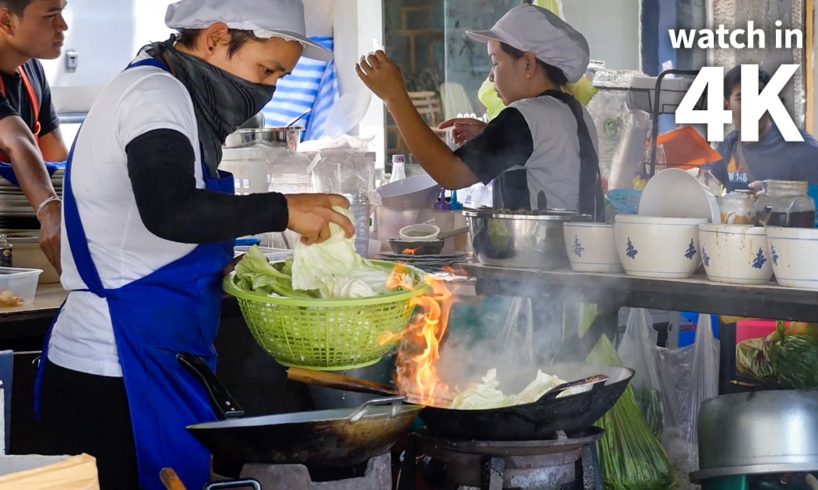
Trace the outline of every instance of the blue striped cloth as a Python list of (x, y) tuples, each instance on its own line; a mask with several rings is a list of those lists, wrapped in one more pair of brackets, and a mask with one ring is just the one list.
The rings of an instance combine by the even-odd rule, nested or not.
[[(298, 121), (295, 125), (306, 127), (301, 140), (319, 139), (323, 134), (327, 113), (339, 96), (339, 92), (334, 61), (326, 62), (302, 58), (295, 67), (292, 74), (278, 81), (275, 95), (262, 111), (265, 118), (265, 125), (273, 127), (284, 126), (310, 108), (312, 112)], [(331, 51), (334, 47), (333, 37), (311, 37), (310, 39)]]

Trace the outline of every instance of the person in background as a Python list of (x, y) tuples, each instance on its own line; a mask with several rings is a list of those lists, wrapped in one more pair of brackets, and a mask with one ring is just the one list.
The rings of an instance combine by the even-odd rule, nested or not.
[(58, 116), (53, 105), (49, 86), (39, 59), (53, 59), (60, 56), (65, 32), (68, 28), (62, 13), (66, 5), (65, 0), (0, 0), (0, 163), (0, 175), (19, 185), (26, 198), (35, 211), (40, 224), (40, 246), (51, 264), (60, 271), (60, 238), (61, 202), (54, 189), (44, 161), (61, 162), (67, 159), (68, 151), (60, 133)]
[(356, 67), (357, 75), (386, 104), (411, 152), (424, 169), (445, 188), (456, 190), (481, 182), (485, 184), (494, 181), (495, 206), (515, 210), (554, 208), (573, 209), (601, 215), (602, 202), (594, 125), (589, 114), (574, 97), (561, 91), (560, 87), (583, 76), (589, 63), (589, 47), (584, 37), (552, 12), (532, 5), (522, 5), (510, 10), (488, 31), (466, 31), (473, 40), (486, 43), (493, 67), (490, 76), (498, 94), (507, 106), (489, 125), (476, 120), (454, 120), (452, 135), (455, 143), (462, 146), (453, 153), (427, 126), (409, 99), (399, 68), (381, 51), (366, 56)]
[[(768, 112), (759, 120), (759, 142), (741, 142), (741, 65), (728, 70), (724, 80), (724, 109), (732, 110), (734, 128), (717, 147), (717, 151), (724, 157), (722, 161), (709, 167), (711, 171), (729, 191), (740, 189), (762, 190), (761, 180), (769, 180), (807, 181), (811, 185), (818, 185), (818, 142), (810, 134), (800, 129), (804, 142), (786, 142)], [(769, 82), (771, 77), (768, 73), (759, 69), (759, 91)]]
[[(478, 99), (485, 108), (487, 121), (493, 120), (505, 108), (505, 104), (498, 96), (493, 82), (488, 77), (480, 87), (477, 94)], [(583, 106), (587, 106), (597, 91), (588, 77), (582, 76), (577, 83), (569, 83), (562, 87), (561, 90), (574, 96)], [(528, 5), (534, 5), (548, 10), (563, 19), (564, 18), (561, 12), (561, 2), (557, 0), (523, 0), (521, 4)], [(451, 124), (448, 120), (440, 125), (447, 125)]]
[(218, 172), (224, 139), (271, 100), (277, 82), (292, 71), (301, 56), (327, 60), (332, 54), (307, 39), (302, 0), (181, 0), (168, 6), (164, 23), (180, 33), (163, 42), (150, 44), (100, 92), (79, 133), (65, 172), (62, 285), (69, 293), (45, 342), (38, 381), (38, 413), (55, 455), (87, 453), (96, 457), (102, 489), (164, 489), (158, 474), (163, 467), (172, 467), (189, 488), (202, 488), (210, 476), (210, 454), (184, 427), (216, 419), (204, 385), (177, 362), (179, 353), (199, 357), (214, 371), (217, 357), (213, 345), (220, 323), (223, 271), (233, 258), (235, 237), (292, 229), (308, 244), (329, 239), (329, 223), (339, 224), (350, 237), (354, 231), (351, 221), (331, 208), (350, 205), (341, 195), (264, 193), (233, 195), (234, 176)]

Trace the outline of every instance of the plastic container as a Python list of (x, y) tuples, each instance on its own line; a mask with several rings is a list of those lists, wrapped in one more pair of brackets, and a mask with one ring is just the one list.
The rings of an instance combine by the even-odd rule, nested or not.
[(9, 295), (14, 298), (19, 298), (23, 304), (29, 304), (33, 303), (35, 296), (39, 277), (43, 271), (39, 269), (34, 269), (12, 268), (0, 267), (0, 307), (11, 306), (20, 306), (18, 305), (5, 304), (4, 299)]
[(38, 234), (34, 232), (29, 234), (14, 234), (8, 236), (8, 240), (13, 246), (13, 267), (28, 269), (39, 269), (43, 270), (43, 274), (39, 278), (39, 283), (47, 284), (60, 283), (60, 275), (49, 261), (40, 247), (39, 242)]
[(227, 148), (223, 150), (223, 157), (218, 169), (233, 174), (236, 194), (241, 195), (267, 192), (269, 185), (271, 168), (268, 159), (267, 150), (263, 147), (250, 147), (246, 148)]
[(365, 193), (352, 196), (348, 196), (350, 204), (349, 210), (353, 218), (353, 225), (355, 229), (355, 235), (354, 244), (356, 252), (364, 257), (368, 256), (369, 250), (370, 224), (372, 209), (369, 200)]

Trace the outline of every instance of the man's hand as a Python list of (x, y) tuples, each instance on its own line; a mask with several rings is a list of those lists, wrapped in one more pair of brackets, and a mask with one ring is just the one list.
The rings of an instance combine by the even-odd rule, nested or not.
[(755, 181), (748, 184), (748, 188), (753, 194), (753, 195), (757, 197), (761, 195), (766, 194), (767, 189), (764, 181)]
[(454, 118), (443, 122), (437, 127), (441, 129), (453, 128), (452, 137), (455, 144), (459, 146), (473, 139), (481, 134), (487, 125), (482, 121), (471, 118)]
[(288, 229), (300, 234), (302, 242), (308, 245), (325, 241), (330, 237), (329, 223), (335, 223), (343, 228), (347, 237), (352, 237), (354, 233), (354, 226), (346, 217), (332, 210), (333, 206), (349, 207), (349, 201), (342, 196), (331, 194), (286, 194), (289, 216)]
[(356, 66), (356, 71), (359, 77), (367, 87), (387, 104), (399, 97), (406, 96), (405, 84), (400, 69), (384, 52), (379, 50), (361, 58), (360, 62)]
[(61, 236), (61, 208), (60, 201), (52, 201), (45, 206), (41, 211), (38, 216), (41, 225), (39, 243), (41, 248), (49, 262), (53, 265), (57, 272), (61, 274), (61, 258), (60, 254)]

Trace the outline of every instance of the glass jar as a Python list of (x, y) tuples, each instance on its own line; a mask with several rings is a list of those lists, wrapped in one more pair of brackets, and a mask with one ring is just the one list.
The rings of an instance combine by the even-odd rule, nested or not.
[(750, 191), (746, 190), (738, 190), (729, 193), (718, 199), (721, 217), (721, 223), (726, 224), (750, 224), (754, 223), (756, 215), (756, 209)]
[(775, 226), (799, 228), (815, 228), (816, 203), (807, 195), (808, 183), (801, 181), (784, 181), (770, 180), (765, 181), (766, 193), (759, 197), (756, 203), (756, 208), (760, 217), (770, 214), (766, 221), (767, 226)]
[(12, 258), (12, 250), (13, 246), (7, 239), (6, 234), (0, 234), (0, 267), (12, 267), (13, 262)]

